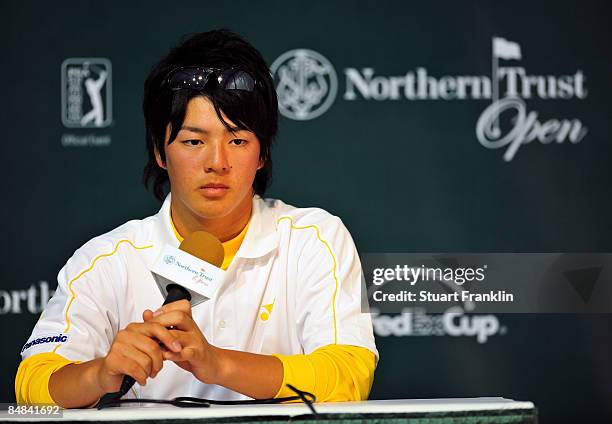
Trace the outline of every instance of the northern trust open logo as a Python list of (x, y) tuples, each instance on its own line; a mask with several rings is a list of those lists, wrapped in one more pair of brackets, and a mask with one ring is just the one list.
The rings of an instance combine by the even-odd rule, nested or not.
[[(583, 100), (588, 96), (583, 71), (578, 68), (573, 74), (555, 75), (540, 75), (530, 74), (525, 67), (518, 64), (522, 59), (522, 49), (518, 43), (499, 37), (492, 37), (491, 75), (451, 75), (433, 76), (423, 67), (417, 67), (401, 75), (381, 75), (372, 66), (359, 69), (350, 67), (344, 69), (345, 85), (343, 97), (344, 101), (398, 101), (441, 100), (445, 101), (466, 100), (490, 100), (490, 104), (482, 112), (476, 123), (475, 131), (478, 142), (485, 148), (503, 150), (503, 161), (511, 162), (521, 147), (535, 141), (545, 144), (578, 143), (584, 138), (588, 130), (579, 119), (571, 118), (540, 120), (538, 111), (529, 111), (525, 101), (530, 99), (551, 100)], [(282, 54), (271, 67), (277, 86), (280, 109), (284, 116), (300, 120), (311, 119), (321, 115), (330, 107), (335, 95), (335, 88), (325, 82), (325, 75), (335, 75), (332, 65), (319, 54), (308, 50), (295, 50)]]

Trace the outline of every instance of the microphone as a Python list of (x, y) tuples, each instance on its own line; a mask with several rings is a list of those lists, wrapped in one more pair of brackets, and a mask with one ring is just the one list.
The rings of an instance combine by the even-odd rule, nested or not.
[[(180, 244), (179, 250), (199, 260), (218, 268), (222, 265), (224, 258), (224, 250), (222, 244), (216, 237), (209, 233), (204, 231), (196, 231), (187, 236)], [(167, 271), (160, 270), (161, 264), (159, 259), (154, 267), (153, 272), (156, 273), (165, 280), (171, 282), (165, 286), (166, 296), (163, 305), (180, 300), (186, 299), (191, 302), (193, 297), (191, 291), (170, 279)], [(135, 383), (135, 379), (129, 375), (125, 375), (118, 392), (110, 393), (105, 394), (100, 400), (99, 405), (117, 400), (126, 394)], [(166, 266), (175, 264), (176, 258), (167, 253), (171, 248), (168, 247), (162, 251), (161, 257)], [(193, 284), (189, 284), (189, 288), (197, 295), (202, 295), (206, 297), (210, 295), (209, 291), (201, 292)], [(186, 266), (192, 272), (190, 264), (182, 265), (183, 270)]]
[[(216, 237), (209, 233), (204, 231), (197, 231), (192, 233), (183, 240), (179, 246), (180, 250), (213, 265), (218, 268), (222, 265), (224, 258), (224, 250), (222, 244)], [(192, 299), (191, 293), (181, 285), (175, 283), (171, 283), (166, 286), (167, 295), (163, 305), (176, 301), (185, 299), (191, 301)]]

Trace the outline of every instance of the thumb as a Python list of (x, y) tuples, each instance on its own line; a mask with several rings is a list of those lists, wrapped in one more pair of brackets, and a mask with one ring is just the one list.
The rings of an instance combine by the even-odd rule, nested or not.
[(147, 309), (143, 312), (143, 321), (146, 322), (152, 319), (153, 317), (153, 313), (151, 310)]

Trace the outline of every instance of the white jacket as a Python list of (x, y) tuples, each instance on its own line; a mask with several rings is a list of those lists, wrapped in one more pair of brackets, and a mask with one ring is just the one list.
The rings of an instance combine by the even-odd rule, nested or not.
[[(320, 347), (335, 343), (366, 347), (377, 355), (370, 316), (361, 312), (361, 264), (352, 239), (340, 219), (321, 209), (313, 208), (295, 208), (280, 201), (254, 196), (251, 220), (244, 240), (228, 269), (225, 281), (211, 300), (193, 307), (192, 316), (209, 342), (218, 347), (262, 354), (308, 354)], [(106, 355), (117, 332), (132, 322), (141, 322), (144, 309), (156, 310), (164, 301), (150, 270), (165, 243), (178, 248), (179, 242), (172, 230), (169, 195), (159, 212), (142, 220), (134, 220), (89, 241), (73, 255), (59, 273), (57, 290), (36, 325), (22, 352), (23, 359), (42, 352), (54, 352), (74, 361), (85, 361)], [(136, 382), (132, 395), (137, 397), (170, 398), (178, 396), (192, 396), (216, 399), (243, 399), (242, 395), (222, 387), (202, 383), (170, 361), (166, 361), (161, 372), (143, 388)]]

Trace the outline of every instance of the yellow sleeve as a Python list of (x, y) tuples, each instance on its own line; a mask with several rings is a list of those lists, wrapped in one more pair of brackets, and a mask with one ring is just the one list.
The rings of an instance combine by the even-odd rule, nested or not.
[(56, 353), (41, 353), (32, 356), (22, 361), (19, 366), (15, 380), (15, 389), (16, 399), (18, 404), (55, 404), (49, 392), (49, 381), (52, 373), (71, 363), (80, 363), (77, 361), (71, 361)]
[(367, 400), (373, 381), (376, 359), (374, 353), (363, 347), (344, 345), (329, 345), (320, 348), (307, 355), (275, 355), (283, 364), (284, 371), (283, 381), (279, 390), (275, 397), (295, 396), (295, 393), (286, 387), (287, 382), (297, 388), (314, 394), (319, 402), (350, 401)]

